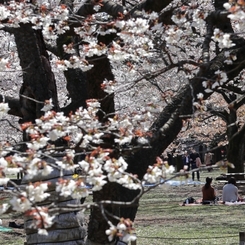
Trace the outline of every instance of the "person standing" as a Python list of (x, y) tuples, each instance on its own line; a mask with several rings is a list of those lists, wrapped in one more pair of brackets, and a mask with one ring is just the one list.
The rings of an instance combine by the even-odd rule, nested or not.
[[(208, 153), (205, 153), (204, 158), (204, 163), (207, 167), (212, 165), (212, 158), (213, 154), (210, 152), (206, 152)], [(208, 167), (208, 172), (212, 171), (212, 170), (211, 166), (209, 169)]]
[(185, 151), (183, 156), (182, 157), (183, 168), (185, 171), (189, 171), (190, 169), (190, 157), (187, 151)]
[(206, 178), (206, 182), (205, 184), (202, 188), (202, 204), (209, 204), (215, 201), (216, 197), (215, 189), (213, 188), (211, 184), (212, 184), (212, 178), (208, 177)]
[[(195, 172), (197, 176), (197, 180), (200, 181), (200, 176), (199, 167), (201, 166), (201, 162), (199, 153), (196, 152), (195, 149), (192, 149), (192, 151), (190, 155), (190, 161), (192, 172), (192, 179), (194, 182), (195, 178)], [(198, 170), (195, 170), (196, 169)]]
[(183, 156), (182, 157), (182, 163), (183, 165), (182, 164), (183, 171), (185, 172), (185, 176), (187, 180), (189, 176), (189, 173), (188, 173), (190, 170), (190, 157), (187, 151), (185, 151)]

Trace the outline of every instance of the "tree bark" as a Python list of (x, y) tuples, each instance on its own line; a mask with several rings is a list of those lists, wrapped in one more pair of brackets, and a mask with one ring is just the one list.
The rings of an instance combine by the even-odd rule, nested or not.
[[(21, 122), (31, 121), (35, 121), (35, 119), (40, 117), (43, 113), (41, 110), (43, 108), (45, 99), (46, 100), (52, 99), (54, 105), (53, 109), (57, 111), (59, 110), (55, 80), (53, 75), (44, 43), (41, 31), (34, 30), (30, 24), (20, 24), (20, 28), (13, 31), (17, 47), (20, 60), (20, 64), (23, 70), (23, 83), (20, 92), (20, 108), (23, 116)], [(42, 245), (51, 243), (62, 244), (83, 244), (85, 234), (82, 233), (74, 212), (60, 213), (55, 219), (55, 225), (48, 229), (49, 236), (45, 237), (38, 235), (37, 230), (32, 229), (29, 225), (30, 224), (29, 220), (25, 220), (25, 229), (27, 236), (27, 244), (42, 244)], [(78, 201), (70, 198), (65, 200), (59, 197), (56, 201), (58, 206), (76, 202)], [(34, 180), (25, 179), (23, 183), (25, 184)], [(50, 201), (54, 201), (55, 196), (52, 194)], [(61, 173), (57, 172), (55, 178), (59, 177)], [(43, 176), (40, 176), (40, 180), (44, 181)], [(28, 139), (24, 134), (24, 140)], [(66, 177), (70, 177), (71, 173)], [(53, 189), (55, 184), (54, 182)]]
[[(76, 211), (65, 211), (65, 208), (70, 204), (74, 205), (79, 204), (79, 200), (74, 199), (70, 196), (66, 197), (61, 196), (55, 191), (56, 185), (60, 176), (60, 172), (58, 169), (54, 169), (48, 176), (36, 176), (32, 178), (28, 178), (25, 176), (22, 181), (22, 185), (28, 185), (29, 183), (42, 182), (49, 182), (49, 187), (48, 191), (51, 195), (47, 199), (40, 203), (37, 204), (42, 207), (48, 207), (55, 204), (56, 208), (58, 207), (61, 211), (57, 214), (51, 210), (49, 213), (51, 216), (55, 215), (54, 222), (52, 226), (46, 229), (48, 233), (48, 236), (38, 234), (38, 229), (33, 228), (32, 224), (33, 220), (32, 217), (25, 216), (26, 245), (33, 244), (38, 245), (47, 245), (51, 244), (64, 245), (85, 245), (86, 229), (83, 225), (84, 221), (82, 216)], [(63, 179), (71, 179), (74, 171), (63, 170)], [(50, 159), (42, 159), (48, 162), (54, 164), (54, 161)], [(62, 156), (59, 155), (55, 156), (57, 160), (62, 160)], [(64, 209), (62, 212), (62, 208)]]
[(227, 135), (229, 143), (228, 142), (227, 153), (227, 160), (235, 166), (235, 168), (232, 168), (228, 167), (228, 172), (234, 173), (237, 172), (244, 172), (244, 160), (245, 140), (245, 123), (242, 128), (239, 129), (239, 125), (237, 123), (237, 111), (235, 108), (231, 108), (228, 116), (227, 129)]
[[(23, 117), (21, 122), (32, 121), (39, 117), (44, 113), (40, 110), (44, 107), (44, 101), (47, 100), (52, 99), (54, 106), (54, 110), (59, 111), (56, 86), (53, 74), (51, 68), (41, 32), (42, 31), (37, 31), (32, 28), (31, 24), (20, 24), (20, 28), (13, 29), (13, 34), (14, 34), (21, 66), (23, 71), (23, 82), (22, 86), (20, 90), (20, 102), (21, 110)], [(27, 99), (29, 98), (34, 100)]]
[(232, 168), (228, 167), (228, 172), (233, 173), (245, 172), (244, 171), (244, 160), (245, 142), (245, 134), (244, 129), (241, 133), (240, 130), (237, 134), (233, 135), (233, 136), (230, 140), (229, 138), (229, 142), (227, 150), (227, 158), (228, 162), (233, 163), (235, 167), (236, 168)]
[(86, 72), (86, 76), (88, 81), (88, 94), (89, 98), (94, 98), (98, 99), (101, 104), (101, 109), (98, 114), (99, 120), (102, 121), (106, 121), (108, 118), (113, 116), (115, 112), (114, 98), (114, 94), (110, 95), (109, 95), (101, 89), (101, 85), (105, 79), (114, 81), (114, 76), (111, 69), (110, 63), (107, 57), (103, 56), (101, 57), (93, 57), (89, 59), (88, 58), (89, 63), (93, 65), (93, 68)]
[[(69, 98), (71, 99), (71, 103), (63, 109), (66, 115), (69, 115), (69, 113), (74, 112), (80, 107), (86, 108), (86, 101), (89, 97), (88, 96), (88, 84), (86, 74), (80, 69), (74, 69), (68, 68), (68, 70), (63, 72), (65, 73), (64, 74), (66, 79), (66, 86), (68, 93)], [(65, 59), (69, 60), (72, 55), (64, 52), (63, 45), (68, 45), (72, 43), (76, 42), (76, 37), (70, 36), (69, 37), (67, 33), (66, 34), (60, 35), (57, 40), (57, 51), (56, 56), (57, 54), (60, 59)], [(77, 55), (79, 55), (78, 52)]]

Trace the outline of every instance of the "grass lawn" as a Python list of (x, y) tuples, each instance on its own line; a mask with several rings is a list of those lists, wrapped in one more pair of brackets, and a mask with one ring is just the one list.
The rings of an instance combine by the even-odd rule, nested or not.
[[(0, 231), (0, 244), (3, 245), (23, 245), (25, 240), (25, 234), (23, 229), (18, 229), (12, 228), (12, 230), (7, 232), (3, 231)], [(16, 221), (17, 224), (23, 223), (23, 219), (18, 216), (11, 215), (7, 214), (4, 214), (0, 217), (3, 223), (2, 226), (7, 227), (8, 229), (8, 225), (9, 221)]]
[[(201, 198), (201, 189), (202, 185), (193, 185), (171, 186), (165, 184), (156, 188), (145, 194), (141, 200), (135, 223), (137, 238), (137, 245), (188, 245), (192, 244), (199, 245), (239, 245), (239, 232), (245, 231), (244, 213), (245, 205), (235, 206), (216, 205), (184, 206), (179, 206), (187, 196), (192, 196), (196, 199)], [(12, 232), (0, 232), (0, 245), (23, 245), (25, 238), (22, 231), (14, 228)], [(210, 173), (206, 171), (201, 172), (201, 181), (204, 182), (207, 176), (215, 178), (220, 174), (220, 170), (215, 170)], [(1, 218), (6, 226), (8, 220), (12, 220), (15, 218), (4, 214)], [(223, 187), (214, 180), (213, 185), (217, 188), (219, 196)]]
[[(198, 185), (172, 186), (162, 185), (144, 195), (140, 202), (140, 205), (135, 222), (136, 233), (138, 238), (137, 241), (137, 245), (168, 245), (177, 244), (184, 245), (195, 244), (200, 245), (215, 244), (224, 245), (239, 244), (239, 232), (245, 231), (244, 213), (245, 205), (235, 206), (218, 205), (183, 206), (179, 206), (187, 196), (192, 196), (196, 199), (201, 198), (201, 189), (202, 185)], [(221, 173), (217, 170), (210, 173), (206, 171), (201, 173), (201, 181), (205, 182), (205, 178), (208, 176), (215, 178)], [(218, 189), (218, 193), (220, 196), (222, 187), (215, 181), (213, 181), (213, 185)]]

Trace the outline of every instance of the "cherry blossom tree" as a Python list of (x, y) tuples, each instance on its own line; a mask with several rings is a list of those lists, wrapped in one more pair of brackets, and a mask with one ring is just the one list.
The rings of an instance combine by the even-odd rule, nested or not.
[[(99, 0), (73, 1), (23, 0), (21, 1), (0, 1), (0, 26), (3, 36), (10, 35), (12, 45), (0, 61), (0, 67), (3, 74), (12, 74), (21, 73), (19, 95), (14, 98), (6, 93), (1, 95), (1, 111), (19, 118), (19, 122), (23, 135), (23, 140), (14, 145), (7, 142), (1, 143), (0, 184), (6, 185), (9, 181), (8, 174), (24, 171), (23, 187), (16, 186), (13, 198), (1, 207), (3, 212), (12, 210), (24, 213), (26, 220), (27, 244), (46, 244), (50, 243), (67, 244), (113, 244), (128, 243), (135, 238), (133, 224), (140, 198), (145, 191), (143, 182), (159, 183), (164, 173), (170, 171), (158, 157), (178, 135), (183, 127), (183, 122), (200, 114), (205, 108), (205, 102), (215, 91), (225, 89), (230, 91), (234, 87), (241, 85), (241, 81), (232, 82), (244, 71), (245, 43), (243, 38), (245, 5), (243, 1), (225, 1), (215, 0), (213, 6), (209, 1), (203, 0), (197, 2), (152, 0), (136, 1), (119, 1)], [(90, 208), (90, 217), (86, 242), (84, 229), (79, 226), (82, 214), (78, 211)], [(80, 203), (88, 194), (86, 183), (92, 187), (93, 199), (92, 204)], [(58, 84), (63, 81), (61, 89), (67, 88), (67, 97), (59, 99)], [(73, 175), (75, 169), (79, 169), (83, 175)]]
[(225, 133), (226, 138), (224, 143), (228, 145), (227, 148), (226, 158), (225, 160), (230, 163), (234, 164), (235, 168), (228, 168), (228, 172), (243, 172), (244, 170), (244, 129), (242, 121), (243, 121), (244, 110), (243, 101), (243, 93), (241, 89), (237, 88), (238, 89), (233, 89), (228, 92), (226, 89), (222, 89), (218, 92), (222, 94), (222, 95), (226, 103), (227, 104), (223, 103), (223, 106), (210, 104), (208, 107), (208, 111), (210, 111), (212, 116), (217, 116), (223, 120), (226, 124)]

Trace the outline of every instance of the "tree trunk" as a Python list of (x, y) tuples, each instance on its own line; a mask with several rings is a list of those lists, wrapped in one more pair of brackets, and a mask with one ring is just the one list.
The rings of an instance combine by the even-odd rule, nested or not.
[[(86, 75), (81, 69), (74, 69), (68, 68), (68, 70), (63, 72), (65, 73), (64, 74), (66, 79), (66, 88), (68, 92), (68, 96), (71, 100), (71, 103), (63, 109), (66, 115), (69, 115), (69, 113), (74, 112), (80, 107), (86, 108), (86, 101), (89, 97), (88, 96), (88, 84), (87, 80)], [(64, 34), (59, 36), (56, 43), (57, 45), (57, 51), (56, 55), (62, 60), (64, 59), (69, 60), (72, 55), (64, 52), (63, 45), (68, 45), (71, 43), (77, 42), (76, 37), (68, 36), (66, 35), (68, 34)]]
[[(31, 217), (25, 216), (26, 245), (30, 245), (34, 244), (37, 245), (47, 245), (51, 244), (64, 245), (81, 245), (85, 244), (86, 229), (83, 225), (84, 221), (82, 217), (78, 212), (74, 211), (62, 211), (55, 216), (54, 223), (51, 227), (47, 229), (48, 234), (47, 236), (38, 234), (38, 229), (34, 229), (32, 226), (32, 221), (33, 221)], [(28, 185), (29, 183), (33, 183), (41, 181), (50, 183), (48, 191), (51, 195), (46, 200), (41, 203), (38, 203), (38, 205), (43, 207), (47, 207), (52, 204), (61, 209), (64, 208), (65, 209), (68, 204), (80, 204), (80, 201), (72, 198), (70, 196), (66, 197), (60, 196), (55, 190), (57, 182), (61, 175), (60, 171), (58, 169), (54, 169), (48, 176), (36, 176), (33, 178), (28, 178), (25, 176), (22, 181), (22, 185)], [(71, 179), (74, 171), (63, 170), (63, 179)], [(54, 162), (49, 159), (42, 159), (48, 162), (54, 164)], [(58, 159), (62, 160), (62, 156), (54, 156)], [(49, 215), (54, 215), (56, 214), (51, 211)]]
[(244, 131), (243, 133), (239, 133), (239, 134), (233, 137), (229, 141), (228, 147), (227, 150), (227, 158), (228, 162), (230, 162), (234, 164), (235, 168), (228, 168), (228, 172), (232, 173), (243, 172), (244, 172), (244, 160), (245, 142), (245, 138)]
[[(14, 33), (20, 60), (20, 64), (23, 70), (23, 84), (20, 91), (20, 105), (23, 116), (21, 123), (28, 121), (33, 121), (42, 115), (43, 102), (52, 98), (54, 106), (53, 110), (59, 110), (55, 80), (51, 68), (42, 36), (41, 31), (35, 31), (30, 24), (21, 24), (19, 29), (14, 30)], [(39, 235), (37, 230), (30, 227), (30, 220), (26, 219), (25, 222), (25, 229), (27, 236), (27, 244), (40, 244), (45, 245), (50, 243), (55, 244), (73, 245), (84, 244), (85, 230), (79, 225), (80, 223), (76, 217), (76, 212), (61, 212), (56, 216), (54, 225), (48, 229), (48, 236)], [(43, 204), (48, 205), (54, 202), (59, 206), (65, 206), (66, 204), (77, 203), (78, 201), (69, 197), (65, 198), (55, 195), (54, 189), (56, 181), (60, 177), (60, 173), (55, 169), (47, 179), (42, 176), (36, 179), (24, 179), (22, 184), (27, 184), (31, 181), (43, 181), (47, 180), (53, 183), (50, 187), (50, 192), (52, 193), (48, 201)], [(65, 171), (66, 178), (71, 178), (71, 172)], [(27, 140), (25, 136), (23, 140)]]
[(23, 82), (22, 86), (20, 90), (20, 99), (21, 109), (23, 116), (23, 120), (20, 122), (33, 121), (44, 113), (40, 110), (44, 107), (44, 101), (47, 100), (52, 99), (54, 110), (58, 111), (59, 109), (57, 95), (57, 91), (54, 76), (52, 72), (47, 53), (45, 47), (41, 31), (37, 31), (32, 28), (31, 24), (20, 24), (20, 28), (13, 30), (20, 60), (20, 64), (23, 70)]
[(239, 130), (239, 126), (237, 123), (237, 111), (235, 108), (231, 108), (229, 115), (228, 113), (227, 130), (228, 143), (227, 154), (227, 160), (235, 166), (235, 168), (232, 168), (228, 167), (228, 172), (232, 173), (239, 172), (244, 172), (244, 159), (245, 139), (245, 133), (243, 128)]
[(231, 109), (229, 114), (228, 117), (227, 130), (228, 142), (229, 140), (227, 151), (227, 159), (230, 163), (234, 164), (235, 168), (228, 168), (228, 172), (244, 172), (244, 160), (245, 140), (245, 134), (244, 125), (243, 128), (239, 129), (239, 127), (237, 124), (237, 112), (235, 109)]
[(101, 110), (98, 114), (100, 122), (101, 121), (106, 121), (108, 117), (113, 117), (114, 113), (115, 113), (114, 100), (114, 95), (109, 95), (101, 89), (101, 85), (105, 79), (114, 81), (114, 76), (111, 70), (111, 68), (109, 60), (106, 56), (101, 56), (103, 57), (93, 57), (88, 59), (89, 63), (93, 65), (94, 65), (94, 67), (85, 73), (88, 81), (88, 94), (89, 98), (94, 98), (98, 99), (101, 104)]
[[(98, 243), (98, 242), (102, 244), (109, 244), (108, 240), (108, 236), (105, 234), (105, 230), (109, 227), (107, 221), (103, 215), (101, 211), (102, 211), (101, 208), (96, 207), (92, 207), (90, 211), (90, 215), (88, 227), (88, 244)], [(118, 193), (117, 189), (117, 185), (113, 183), (108, 183), (103, 187), (102, 191), (98, 191), (93, 193), (93, 201), (96, 202), (103, 200), (117, 201), (118, 199), (117, 195)], [(114, 207), (111, 205), (106, 205), (108, 206), (103, 206), (107, 212), (111, 213), (115, 215), (119, 215), (119, 209), (118, 207)], [(110, 220), (115, 224), (115, 220), (111, 220), (111, 217), (106, 217)]]

